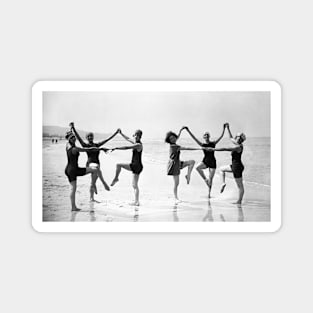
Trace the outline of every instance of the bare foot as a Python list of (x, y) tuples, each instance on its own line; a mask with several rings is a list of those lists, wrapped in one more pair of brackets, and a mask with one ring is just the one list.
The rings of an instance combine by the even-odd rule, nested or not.
[(221, 188), (220, 193), (224, 193), (223, 192), (226, 186), (225, 182), (224, 184), (222, 184)]
[(97, 188), (95, 184), (92, 186), (92, 187), (94, 191), (95, 194), (97, 194)]
[(82, 210), (76, 207), (74, 208), (72, 208), (72, 212), (77, 212)]
[(104, 182), (104, 188), (108, 191), (110, 191), (110, 188), (106, 182)]
[(186, 175), (185, 177), (188, 185), (190, 182), (190, 176)]
[(175, 199), (174, 205), (175, 204), (176, 205), (182, 202), (183, 201), (179, 199)]
[(134, 201), (130, 203), (129, 204), (129, 205), (134, 206), (140, 206), (140, 203), (138, 201)]
[(113, 186), (119, 181), (118, 178), (117, 178), (113, 179), (113, 180), (110, 186)]

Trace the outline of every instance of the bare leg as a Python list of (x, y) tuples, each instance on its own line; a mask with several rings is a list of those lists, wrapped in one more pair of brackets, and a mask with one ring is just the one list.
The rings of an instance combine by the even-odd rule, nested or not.
[(91, 178), (90, 193), (90, 200), (93, 201), (94, 201), (94, 193), (98, 194), (97, 193), (96, 184), (96, 179), (97, 181), (98, 175), (96, 173), (92, 173)]
[(193, 160), (187, 160), (189, 161), (184, 161), (183, 164), (182, 168), (186, 167), (187, 165), (188, 167), (187, 175), (185, 177), (188, 185), (190, 183), (191, 173), (195, 164), (195, 161)]
[(209, 179), (207, 181), (209, 189), (209, 192), (208, 197), (211, 198), (211, 191), (213, 180), (215, 174), (215, 170), (217, 169), (214, 168), (209, 168)]
[(239, 194), (238, 201), (237, 200), (236, 204), (241, 204), (242, 202), (243, 197), (244, 193), (244, 187), (242, 177), (240, 178), (235, 178), (235, 180), (239, 190)]
[(76, 198), (77, 182), (78, 181), (74, 181), (70, 182), (71, 186), (70, 197), (71, 203), (71, 207), (72, 211), (78, 211), (81, 210), (76, 207), (76, 201), (75, 203)]
[(98, 176), (100, 180), (104, 186), (104, 188), (108, 191), (110, 191), (110, 189), (108, 185), (105, 181), (103, 177), (101, 169), (99, 167), (98, 172), (97, 178)]
[(196, 168), (196, 170), (197, 170), (199, 174), (203, 179), (206, 183), (207, 185), (207, 179), (204, 173), (204, 169), (205, 169), (208, 167), (202, 162), (198, 164)]
[(220, 169), (222, 176), (222, 184), (220, 192), (221, 193), (223, 192), (226, 186), (225, 178), (226, 174), (226, 172), (232, 172), (232, 170), (230, 166), (231, 165), (227, 165), (227, 166), (220, 167)]
[(131, 171), (130, 165), (129, 164), (125, 164), (119, 163), (117, 164), (116, 165), (116, 171), (115, 176), (111, 184), (111, 186), (114, 186), (118, 181), (119, 175), (121, 171), (122, 168), (127, 169), (125, 170)]
[(174, 183), (174, 190), (173, 188), (175, 198), (177, 203), (178, 202), (180, 201), (178, 197), (178, 191), (179, 179), (179, 175), (175, 175), (174, 177), (173, 175)]
[(133, 174), (133, 180), (132, 185), (134, 189), (135, 199), (136, 200), (132, 203), (130, 204), (137, 206), (141, 205), (139, 203), (139, 189), (138, 185), (139, 175), (137, 174)]

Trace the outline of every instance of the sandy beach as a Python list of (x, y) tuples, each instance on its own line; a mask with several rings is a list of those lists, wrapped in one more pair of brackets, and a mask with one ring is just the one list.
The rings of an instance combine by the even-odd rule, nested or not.
[[(144, 155), (143, 159), (144, 169), (140, 177), (140, 207), (135, 207), (129, 204), (134, 199), (132, 185), (132, 172), (122, 171), (119, 182), (107, 193), (99, 180), (97, 181), (98, 193), (95, 197), (96, 202), (89, 202), (89, 195), (90, 175), (78, 178), (78, 186), (76, 198), (77, 206), (82, 210), (78, 212), (71, 212), (69, 196), (70, 187), (64, 172), (66, 163), (65, 154), (65, 141), (56, 144), (46, 145), (43, 150), (44, 169), (43, 182), (43, 221), (71, 221), (128, 222), (132, 221), (137, 222), (197, 222), (221, 222), (270, 221), (270, 187), (265, 185), (245, 182), (245, 199), (240, 207), (231, 203), (236, 201), (237, 195), (237, 188), (230, 174), (227, 180), (227, 185), (223, 194), (219, 192), (221, 181), (220, 176), (216, 174), (214, 180), (210, 201), (207, 195), (207, 188), (197, 172), (193, 171), (190, 184), (186, 185), (185, 176), (186, 169), (183, 170), (180, 177), (179, 196), (182, 202), (175, 206), (172, 190), (173, 186), (172, 177), (166, 175), (166, 164), (159, 164)], [(106, 154), (102, 153), (100, 158), (103, 175), (107, 183), (111, 183), (115, 170), (115, 163), (120, 162), (129, 162), (131, 155), (130, 151), (117, 152)], [(86, 159), (85, 153), (81, 153), (79, 165), (84, 166)]]

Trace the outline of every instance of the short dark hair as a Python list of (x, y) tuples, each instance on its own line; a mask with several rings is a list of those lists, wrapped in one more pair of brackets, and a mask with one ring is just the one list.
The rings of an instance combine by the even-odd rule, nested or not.
[(142, 130), (138, 129), (135, 131), (135, 134), (138, 134), (141, 139), (143, 133)]
[(178, 138), (178, 135), (175, 133), (171, 131), (167, 132), (167, 133), (165, 137), (165, 142), (170, 144), (170, 141), (169, 140), (171, 136), (176, 136), (174, 137)]
[(94, 136), (95, 135), (91, 132), (88, 132), (86, 135), (86, 139), (91, 135), (93, 138)]
[(69, 139), (70, 137), (75, 136), (72, 131), (67, 131), (65, 135), (65, 139)]

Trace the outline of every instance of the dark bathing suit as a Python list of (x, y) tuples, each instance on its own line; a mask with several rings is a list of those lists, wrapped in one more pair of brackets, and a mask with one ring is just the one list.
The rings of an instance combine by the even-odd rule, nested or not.
[(180, 175), (180, 170), (182, 169), (183, 163), (184, 162), (180, 161), (180, 149), (179, 151), (180, 146), (175, 144), (171, 144), (170, 146), (169, 155), (169, 160), (167, 168), (167, 175), (176, 176)]
[(231, 152), (232, 158), (232, 164), (231, 166), (233, 173), (234, 178), (241, 178), (244, 169), (244, 165), (242, 164), (241, 157), (243, 150), (243, 145), (240, 145), (241, 149), (241, 151), (240, 152), (234, 151)]
[[(100, 151), (87, 151), (87, 154), (88, 158), (86, 166), (89, 166), (90, 163), (95, 163), (100, 165), (99, 157)], [(84, 145), (87, 147), (99, 147), (99, 144), (95, 143), (89, 144), (91, 143), (88, 143)]]
[(139, 175), (142, 172), (143, 168), (142, 162), (141, 157), (142, 159), (142, 149), (140, 152), (136, 149), (133, 149), (132, 154), (132, 159), (130, 165), (131, 171), (135, 174)]
[[(204, 157), (202, 161), (206, 166), (208, 169), (208, 167), (211, 168), (216, 169), (216, 160), (214, 155), (214, 151), (211, 151), (203, 150), (205, 156)], [(203, 143), (202, 146), (202, 147), (206, 147), (215, 148), (216, 144), (215, 142), (211, 142), (207, 143)]]
[(77, 180), (77, 176), (84, 176), (86, 173), (86, 168), (80, 168), (78, 165), (79, 152), (78, 151), (75, 155), (72, 150), (75, 147), (71, 146), (70, 148), (66, 150), (67, 154), (68, 163), (65, 169), (65, 173), (68, 178), (69, 182), (75, 181)]

